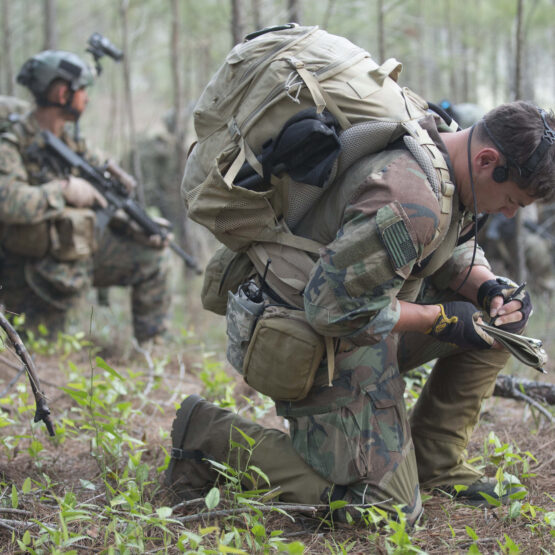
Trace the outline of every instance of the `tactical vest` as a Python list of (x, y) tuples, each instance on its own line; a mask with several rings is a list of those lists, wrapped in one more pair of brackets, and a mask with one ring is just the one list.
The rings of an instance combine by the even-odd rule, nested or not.
[[(32, 224), (7, 224), (0, 221), (0, 240), (3, 251), (21, 256), (38, 259), (50, 254), (56, 259), (63, 262), (78, 260), (90, 257), (96, 248), (95, 231), (95, 212), (89, 209), (68, 207), (56, 218)], [(38, 186), (64, 176), (54, 167), (43, 164), (32, 154), (33, 150), (29, 148), (32, 143), (21, 114), (12, 114), (4, 122), (0, 140), (9, 142), (19, 151), (27, 173), (28, 184)], [(78, 153), (84, 151), (84, 142), (70, 144)]]

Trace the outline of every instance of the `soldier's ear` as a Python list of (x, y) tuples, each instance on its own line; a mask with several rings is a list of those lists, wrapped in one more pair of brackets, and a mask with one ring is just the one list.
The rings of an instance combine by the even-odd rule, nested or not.
[(65, 83), (60, 83), (60, 94), (61, 96), (60, 103), (64, 104), (69, 100), (71, 95), (71, 91), (69, 85)]
[(65, 82), (58, 80), (51, 85), (48, 94), (48, 101), (59, 104), (65, 104), (69, 98), (70, 92), (69, 86)]
[(475, 157), (477, 168), (477, 170), (487, 171), (491, 170), (492, 172), (494, 168), (502, 164), (501, 158), (499, 152), (495, 148), (489, 147), (482, 147)]

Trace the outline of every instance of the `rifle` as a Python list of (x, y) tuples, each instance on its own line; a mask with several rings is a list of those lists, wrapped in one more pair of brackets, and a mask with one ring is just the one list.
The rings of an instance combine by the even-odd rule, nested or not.
[(116, 210), (121, 209), (146, 232), (147, 236), (156, 235), (161, 237), (163, 241), (168, 241), (170, 248), (184, 260), (187, 266), (193, 269), (199, 276), (202, 272), (196, 260), (173, 241), (168, 240), (169, 231), (155, 222), (135, 200), (130, 197), (129, 191), (122, 182), (111, 175), (93, 166), (72, 150), (60, 139), (48, 130), (42, 130), (40, 134), (39, 147), (56, 155), (58, 159), (62, 161), (66, 168), (77, 171), (79, 175), (91, 183), (102, 195), (108, 203), (108, 207), (97, 212), (97, 225), (102, 230), (109, 222)]

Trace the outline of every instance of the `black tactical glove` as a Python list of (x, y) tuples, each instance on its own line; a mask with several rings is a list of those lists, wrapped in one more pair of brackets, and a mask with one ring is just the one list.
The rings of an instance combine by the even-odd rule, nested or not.
[[(483, 283), (478, 290), (477, 299), (479, 304), (488, 316), (490, 315), (491, 303), (494, 297), (499, 296), (503, 297), (504, 305), (513, 300), (517, 300), (521, 302), (521, 307), (519, 311), (522, 315), (522, 319), (519, 321), (500, 325), (499, 328), (512, 333), (520, 333), (524, 328), (532, 312), (532, 305), (530, 295), (523, 288), (516, 296), (512, 296), (519, 286), (507, 278), (502, 277), (498, 277), (494, 280), (489, 280)], [(495, 318), (491, 321), (491, 325), (495, 325)]]
[(476, 321), (481, 317), (481, 313), (471, 302), (455, 301), (440, 304), (440, 313), (437, 318), (432, 327), (427, 333), (441, 341), (451, 343), (465, 349), (490, 349), (494, 341), (493, 338), (478, 326), (476, 325)]

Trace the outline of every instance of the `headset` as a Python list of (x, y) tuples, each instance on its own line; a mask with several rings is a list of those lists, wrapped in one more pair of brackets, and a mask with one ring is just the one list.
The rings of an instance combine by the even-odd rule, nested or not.
[(494, 168), (492, 175), (493, 180), (498, 183), (502, 183), (508, 180), (509, 176), (509, 165), (512, 164), (517, 170), (521, 177), (528, 178), (535, 170), (538, 164), (545, 154), (548, 149), (555, 143), (555, 131), (551, 128), (547, 122), (547, 114), (544, 110), (537, 108), (543, 122), (544, 127), (544, 131), (540, 142), (527, 160), (521, 166), (514, 158), (507, 154), (503, 148), (493, 135), (487, 125), (485, 118), (482, 120), (483, 126), (487, 134), (496, 147), (505, 158), (506, 162), (504, 166), (498, 166)]

